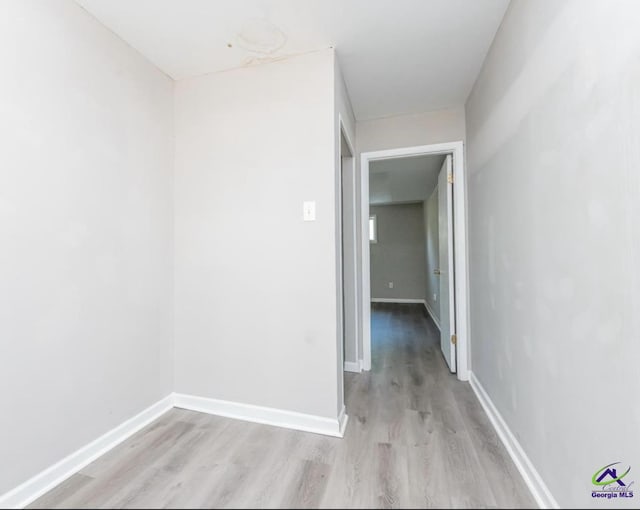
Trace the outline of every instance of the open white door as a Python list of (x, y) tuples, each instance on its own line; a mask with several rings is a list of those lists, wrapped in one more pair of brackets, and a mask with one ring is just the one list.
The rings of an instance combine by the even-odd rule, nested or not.
[(440, 297), (441, 349), (451, 372), (456, 372), (456, 353), (455, 334), (456, 330), (455, 317), (454, 259), (453, 210), (452, 158), (451, 155), (447, 155), (439, 174), (438, 181), (439, 235)]

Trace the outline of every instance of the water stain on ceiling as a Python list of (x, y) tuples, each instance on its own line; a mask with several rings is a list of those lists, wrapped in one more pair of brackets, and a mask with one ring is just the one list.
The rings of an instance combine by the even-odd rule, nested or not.
[(239, 48), (249, 53), (243, 60), (243, 65), (247, 66), (274, 60), (287, 56), (280, 51), (285, 47), (287, 40), (287, 36), (277, 25), (264, 18), (253, 18), (246, 21), (241, 28), (236, 34), (229, 46)]

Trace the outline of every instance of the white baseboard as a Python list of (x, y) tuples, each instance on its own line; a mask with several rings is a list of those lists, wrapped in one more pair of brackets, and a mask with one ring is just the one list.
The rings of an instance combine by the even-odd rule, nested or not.
[(344, 361), (344, 370), (348, 372), (353, 372), (358, 373), (362, 372), (363, 360), (359, 360), (355, 362)]
[(348, 421), (349, 417), (346, 413), (346, 408), (344, 405), (338, 417), (339, 431), (339, 437), (344, 437), (344, 435)]
[(180, 394), (174, 394), (174, 405), (179, 408), (258, 423), (332, 436), (337, 437), (343, 437), (344, 432), (343, 428), (346, 424), (347, 419), (345, 413), (344, 417), (330, 418), (284, 410), (195, 396)]
[(438, 329), (439, 330), (441, 330), (441, 327), (439, 319), (436, 316), (434, 312), (429, 304), (425, 299), (423, 302), (426, 309), (428, 313)]
[(371, 298), (371, 302), (376, 303), (416, 303), (420, 304), (424, 303), (424, 299), (406, 298)]
[(512, 459), (539, 507), (544, 509), (549, 508), (556, 509), (560, 507), (516, 438), (509, 428), (497, 409), (473, 372), (470, 372), (470, 384), (488, 417), (509, 454)]
[(125, 422), (46, 469), (12, 490), (0, 496), (0, 508), (23, 508), (76, 473), (101, 456), (158, 418), (173, 407), (173, 395), (169, 395)]
[(8, 492), (0, 496), (0, 508), (22, 508), (28, 505), (149, 424), (174, 407), (270, 425), (343, 438), (348, 421), (345, 407), (335, 419), (270, 408), (179, 394), (171, 394), (75, 452)]

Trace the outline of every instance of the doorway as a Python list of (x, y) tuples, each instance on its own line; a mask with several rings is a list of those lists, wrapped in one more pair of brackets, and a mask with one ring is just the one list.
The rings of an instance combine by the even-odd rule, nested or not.
[(339, 145), (339, 161), (336, 186), (337, 194), (336, 226), (337, 240), (338, 304), (339, 372), (340, 395), (344, 400), (344, 371), (351, 372), (359, 372), (360, 368), (358, 347), (359, 329), (359, 305), (358, 242), (357, 234), (358, 226), (358, 209), (356, 204), (357, 190), (355, 151), (340, 116), (339, 121), (340, 134)]
[(439, 235), (441, 254), (439, 258), (441, 267), (437, 267), (441, 291), (440, 310), (446, 314), (440, 321), (441, 337), (441, 350), (451, 372), (455, 372), (459, 380), (469, 380), (468, 359), (469, 338), (468, 333), (467, 250), (466, 191), (462, 141), (440, 144), (361, 153), (360, 181), (361, 221), (359, 232), (360, 263), (357, 269), (360, 281), (362, 326), (360, 334), (362, 347), (361, 362), (363, 370), (371, 370), (371, 249), (371, 223), (375, 226), (377, 218), (371, 215), (369, 200), (370, 172), (372, 163), (395, 159), (416, 157), (428, 155), (444, 155), (444, 160), (438, 179), (438, 200), (440, 211)]

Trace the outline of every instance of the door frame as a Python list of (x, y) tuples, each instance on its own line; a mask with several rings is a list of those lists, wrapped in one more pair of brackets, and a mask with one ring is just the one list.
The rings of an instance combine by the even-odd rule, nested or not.
[(464, 145), (462, 141), (451, 142), (360, 153), (360, 178), (361, 226), (360, 231), (361, 263), (358, 268), (361, 282), (361, 310), (362, 320), (361, 337), (363, 350), (362, 355), (363, 370), (371, 370), (371, 311), (370, 268), (369, 219), (369, 163), (375, 161), (403, 157), (444, 154), (451, 154), (453, 161), (454, 225), (454, 248), (456, 335), (457, 335), (456, 352), (457, 379), (465, 381), (469, 380), (469, 355), (470, 347), (469, 328), (468, 258), (467, 199), (464, 160)]
[[(355, 149), (341, 114), (338, 114), (338, 159), (336, 214), (337, 247), (338, 311), (339, 361), (339, 372), (343, 382), (342, 386), (344, 391), (344, 371), (359, 372), (361, 355), (359, 345), (360, 333), (359, 322), (361, 305), (359, 288), (360, 276), (358, 256), (358, 250), (360, 242), (358, 235), (358, 209), (357, 197), (358, 193), (356, 155)], [(352, 191), (349, 201), (353, 206), (353, 261), (354, 273), (353, 277), (354, 293), (353, 303), (344, 303), (344, 265), (343, 256), (344, 252), (343, 239), (343, 198), (344, 192), (342, 180), (343, 176), (342, 157), (349, 157), (352, 180)], [(347, 306), (353, 310), (353, 325), (356, 362), (345, 362), (343, 356), (345, 340), (344, 333), (346, 317), (344, 311)], [(341, 140), (343, 136), (351, 155), (342, 154)]]

